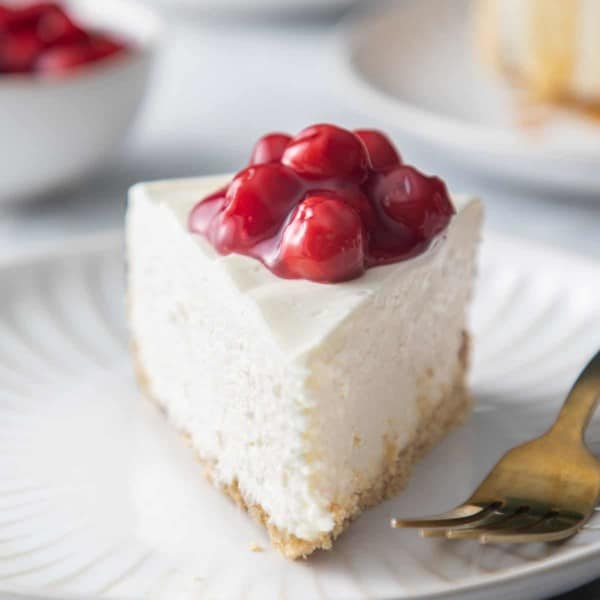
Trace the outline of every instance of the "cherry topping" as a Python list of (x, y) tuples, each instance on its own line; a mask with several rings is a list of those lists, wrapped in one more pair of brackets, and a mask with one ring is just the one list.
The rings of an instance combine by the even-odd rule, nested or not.
[(366, 149), (356, 135), (344, 129), (331, 125), (320, 124), (312, 126), (305, 129), (289, 143), (282, 157), (282, 163), (293, 169), (304, 178), (311, 180), (342, 179), (350, 182), (361, 183), (367, 178), (368, 159)]
[(42, 43), (49, 46), (60, 44), (70, 44), (87, 41), (87, 36), (86, 32), (74, 23), (60, 8), (56, 7), (56, 9), (48, 10), (41, 15), (37, 23), (36, 33)]
[(226, 202), (226, 195), (229, 185), (220, 188), (212, 194), (206, 197), (200, 202), (196, 204), (190, 213), (188, 219), (188, 227), (190, 231), (200, 234), (205, 234), (208, 232), (211, 222), (216, 215), (223, 210)]
[(286, 147), (293, 138), (285, 133), (270, 133), (260, 138), (254, 147), (250, 161), (250, 165), (254, 165), (275, 162), (280, 162)]
[(328, 196), (310, 195), (296, 209), (282, 236), (279, 264), (275, 268), (282, 276), (307, 279), (319, 282), (334, 282), (347, 280), (360, 276), (364, 271), (364, 228), (359, 214), (344, 201)]
[(50, 2), (38, 2), (26, 5), (12, 6), (0, 4), (0, 73), (32, 73), (36, 71), (46, 74), (63, 74), (82, 65), (103, 59), (127, 49), (127, 45), (108, 35), (85, 30), (72, 19), (58, 3)]
[(331, 125), (316, 125), (306, 129), (294, 138), (278, 133), (268, 134), (259, 140), (252, 153), (251, 165), (236, 175), (232, 182), (199, 202), (189, 214), (189, 230), (205, 236), (220, 254), (236, 252), (259, 260), (276, 275), (287, 278), (302, 278), (322, 283), (343, 281), (360, 276), (365, 269), (406, 259), (423, 252), (434, 237), (440, 234), (448, 224), (454, 210), (444, 183), (436, 177), (429, 177), (402, 163), (399, 154), (386, 136), (376, 130), (358, 130), (355, 134)]
[(104, 59), (122, 52), (126, 50), (127, 48), (126, 44), (114, 38), (99, 34), (97, 34), (90, 37), (90, 45), (92, 56), (93, 61)]
[(32, 70), (38, 55), (42, 49), (43, 45), (35, 34), (26, 30), (15, 32), (9, 32), (2, 35), (0, 46), (0, 72), (13, 73), (25, 73)]
[(333, 189), (325, 189), (311, 190), (310, 195), (315, 196), (333, 198), (343, 201), (357, 211), (368, 233), (374, 231), (377, 226), (377, 217), (374, 209), (366, 195), (356, 186), (350, 186)]
[(37, 62), (36, 68), (39, 72), (50, 75), (59, 75), (69, 73), (75, 68), (79, 67), (88, 63), (92, 60), (92, 52), (88, 44), (72, 44), (49, 49), (43, 53)]
[(0, 34), (4, 33), (8, 30), (10, 17), (12, 11), (5, 7), (0, 5)]
[(354, 130), (354, 132), (363, 142), (367, 150), (371, 168), (376, 171), (382, 171), (397, 166), (401, 164), (401, 158), (393, 144), (386, 135), (379, 131), (367, 129)]
[(381, 219), (391, 232), (398, 231), (404, 233), (404, 229), (398, 230), (398, 224), (407, 229), (419, 240), (429, 240), (439, 233), (447, 226), (454, 211), (445, 184), (438, 177), (428, 177), (411, 167), (407, 166), (400, 166), (392, 170), (377, 176), (372, 186), (372, 197)]
[(302, 183), (293, 171), (279, 164), (265, 164), (246, 168), (236, 176), (228, 187), (224, 209), (211, 224), (210, 236), (220, 252), (225, 254), (242, 249), (248, 250), (257, 243), (275, 234), (281, 227), (294, 206), (300, 201), (303, 191)]
[(30, 30), (35, 29), (41, 18), (48, 14), (62, 12), (61, 8), (57, 3), (51, 2), (39, 2), (10, 9), (9, 10), (9, 21), (8, 26), (10, 30), (15, 31), (21, 29), (26, 29)]
[(106, 38), (102, 36), (96, 36), (92, 39), (84, 42), (62, 45), (51, 48), (42, 53), (36, 65), (38, 71), (47, 75), (59, 75), (68, 74), (74, 69), (102, 59), (107, 58), (124, 50), (126, 48), (120, 43)]

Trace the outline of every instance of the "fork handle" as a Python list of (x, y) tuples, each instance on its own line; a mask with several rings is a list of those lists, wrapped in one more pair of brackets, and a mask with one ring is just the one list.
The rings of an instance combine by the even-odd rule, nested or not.
[(552, 432), (581, 440), (600, 399), (600, 350), (584, 369), (573, 386), (552, 428)]

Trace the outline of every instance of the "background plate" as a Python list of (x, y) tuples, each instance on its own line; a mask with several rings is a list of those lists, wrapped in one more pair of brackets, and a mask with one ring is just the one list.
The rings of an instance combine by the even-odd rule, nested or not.
[(345, 24), (341, 34), (340, 73), (342, 81), (338, 85), (345, 102), (353, 102), (358, 110), (369, 111), (371, 118), (396, 127), (397, 131), (435, 147), (447, 157), (492, 173), (509, 176), (532, 183), (588, 191), (600, 191), (600, 123), (570, 112), (523, 105), (513, 90), (480, 67), (471, 36), (470, 0), (403, 0), (381, 9), (353, 14)]
[[(67, 251), (47, 252), (0, 266), (0, 591), (59, 598), (255, 599), (372, 599), (453, 597), (534, 598), (561, 591), (596, 576), (600, 550), (600, 532), (590, 529), (561, 546), (481, 547), (474, 543), (420, 540), (414, 532), (389, 530), (389, 516), (438, 512), (465, 498), (504, 450), (542, 431), (549, 424), (569, 384), (589, 356), (600, 346), (600, 266), (580, 259), (511, 239), (489, 235), (484, 244), (480, 281), (473, 314), (476, 348), (472, 380), (479, 403), (472, 420), (437, 447), (418, 467), (406, 493), (368, 512), (339, 540), (333, 552), (316, 554), (309, 562), (289, 563), (270, 548), (263, 530), (204, 481), (190, 451), (153, 406), (140, 396), (134, 383), (128, 355), (124, 305), (123, 254), (120, 237), (101, 238), (69, 246)], [(592, 425), (591, 441), (600, 440), (600, 429)], [(264, 552), (250, 552), (252, 542), (264, 547)]]
[(174, 6), (190, 11), (196, 11), (200, 14), (267, 17), (272, 16), (308, 16), (315, 14), (334, 12), (351, 4), (354, 0), (215, 0), (146, 0), (154, 3), (163, 5), (165, 9), (172, 10)]

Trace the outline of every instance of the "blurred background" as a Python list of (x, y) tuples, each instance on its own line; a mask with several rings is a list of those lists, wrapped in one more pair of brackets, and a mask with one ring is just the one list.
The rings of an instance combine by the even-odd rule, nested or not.
[[(109, 0), (101, 2), (82, 0), (68, 5), (84, 24), (110, 31), (131, 45), (126, 55), (53, 77), (2, 71), (3, 38), (0, 32), (0, 177), (0, 254), (6, 260), (41, 244), (67, 244), (70, 239), (122, 228), (128, 187), (140, 181), (238, 171), (247, 161), (255, 139), (272, 130), (294, 133), (310, 123), (330, 122), (349, 127), (378, 127), (391, 134), (406, 161), (444, 178), (453, 191), (475, 193), (486, 201), (488, 229), (539, 240), (600, 261), (600, 112), (600, 71), (586, 74), (594, 61), (576, 57), (563, 43), (536, 50), (545, 59), (538, 72), (523, 68), (498, 38), (503, 26), (501, 11), (489, 12), (491, 2), (471, 3), (465, 0), (398, 0), (394, 2), (333, 0)], [(571, 594), (568, 598), (600, 598), (599, 585)], [(568, 18), (558, 15), (559, 39), (569, 40)], [(600, 53), (600, 46), (590, 43), (590, 51)], [(589, 35), (600, 39), (600, 26)]]
[[(313, 122), (330, 121), (346, 126), (381, 127), (395, 139), (406, 161), (445, 178), (453, 190), (474, 192), (486, 199), (488, 228), (537, 239), (600, 259), (598, 228), (600, 221), (600, 128), (595, 119), (577, 116), (577, 125), (549, 123), (547, 140), (541, 126), (532, 131), (511, 131), (518, 120), (507, 83), (480, 65), (477, 44), (472, 44), (469, 3), (434, 0), (384, 2), (336, 0), (149, 0), (144, 7), (114, 0), (100, 3), (72, 2), (74, 11), (84, 9), (84, 18), (138, 39), (150, 67), (149, 81), (139, 65), (121, 65), (116, 78), (109, 73), (111, 67), (95, 67), (99, 75), (82, 72), (56, 82), (23, 83), (27, 76), (0, 76), (0, 126), (0, 153), (3, 175), (22, 183), (17, 191), (0, 187), (0, 252), (5, 256), (20, 252), (31, 244), (51, 242), (121, 227), (128, 187), (137, 181), (235, 171), (244, 165), (255, 140), (270, 129), (294, 132)], [(102, 148), (79, 173), (27, 190), (32, 172), (47, 169), (57, 171), (57, 163), (83, 151), (77, 146)], [(51, 102), (62, 105), (77, 121), (73, 130), (38, 99), (49, 87), (69, 88)], [(39, 153), (40, 129), (47, 133), (53, 146), (51, 158)], [(108, 122), (116, 130), (110, 139), (97, 141), (91, 128), (108, 129)], [(82, 105), (93, 95), (100, 95), (94, 109)], [(33, 139), (15, 151), (26, 131)], [(86, 130), (89, 139), (73, 139)], [(77, 89), (77, 80), (85, 80), (84, 90)]]

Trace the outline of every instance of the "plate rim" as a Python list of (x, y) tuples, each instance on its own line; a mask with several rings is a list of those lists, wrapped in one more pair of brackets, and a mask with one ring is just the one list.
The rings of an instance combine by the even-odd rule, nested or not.
[(106, 247), (113, 245), (123, 244), (125, 240), (125, 234), (123, 228), (111, 228), (102, 231), (86, 234), (77, 234), (69, 237), (65, 240), (52, 240), (27, 244), (27, 248), (21, 248), (0, 256), (0, 272), (17, 267), (24, 267), (32, 263), (41, 263), (68, 257), (79, 252), (87, 252), (100, 251)]
[[(581, 567), (600, 558), (600, 536), (594, 549), (574, 548), (568, 556), (551, 556), (536, 563), (510, 567), (495, 575), (477, 575), (465, 584), (458, 584), (456, 589), (418, 592), (407, 597), (417, 600), (429, 600), (449, 598), (469, 598), (476, 594), (492, 590), (498, 593), (503, 591), (509, 592), (510, 588), (557, 569), (572, 572), (577, 566)], [(45, 242), (34, 244), (16, 254), (0, 257), (0, 278), (9, 270), (67, 259), (75, 255), (113, 251), (124, 246), (125, 237), (123, 228), (116, 228), (92, 234), (74, 236), (66, 240)], [(539, 241), (497, 232), (484, 227), (483, 243), (518, 245), (537, 255), (554, 258), (561, 262), (576, 263), (581, 269), (597, 271), (600, 275), (600, 262), (592, 258)], [(84, 596), (70, 592), (42, 591), (21, 586), (7, 586), (0, 583), (0, 593), (10, 595), (21, 600), (105, 600), (103, 596)], [(562, 577), (563, 588), (552, 586), (552, 590), (560, 592), (573, 588), (569, 578)], [(577, 585), (582, 585), (596, 578), (596, 574), (577, 578)], [(113, 600), (138, 600), (137, 596), (117, 596)]]

